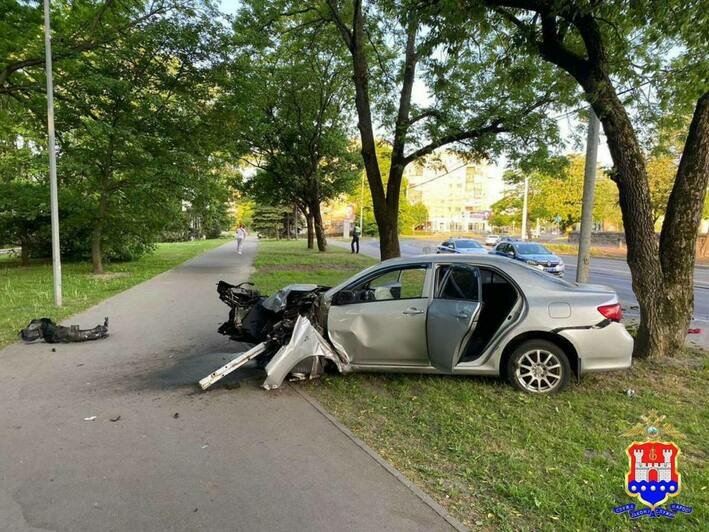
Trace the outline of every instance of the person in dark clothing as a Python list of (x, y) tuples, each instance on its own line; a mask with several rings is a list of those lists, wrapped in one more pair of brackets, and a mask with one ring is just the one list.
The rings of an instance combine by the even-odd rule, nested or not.
[[(359, 253), (360, 247), (359, 240), (360, 236), (360, 232), (357, 226), (356, 225), (352, 231), (351, 252), (354, 253)], [(355, 248), (356, 246), (356, 250), (355, 252)]]

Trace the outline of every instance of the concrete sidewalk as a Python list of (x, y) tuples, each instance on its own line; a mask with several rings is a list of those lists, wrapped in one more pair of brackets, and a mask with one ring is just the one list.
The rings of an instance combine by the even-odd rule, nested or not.
[(263, 376), (250, 369), (228, 378), (237, 388), (218, 387), (202, 394), (193, 383), (227, 361), (240, 346), (215, 333), (229, 309), (217, 299), (215, 284), (221, 278), (234, 282), (248, 279), (256, 243), (249, 239), (243, 255), (236, 255), (232, 242), (113, 297), (69, 321), (87, 328), (110, 316), (111, 338), (93, 343), (53, 346), (47, 344), (11, 345), (0, 352), (0, 530), (336, 530), (448, 530), (451, 526), (289, 387), (271, 393), (258, 388)]

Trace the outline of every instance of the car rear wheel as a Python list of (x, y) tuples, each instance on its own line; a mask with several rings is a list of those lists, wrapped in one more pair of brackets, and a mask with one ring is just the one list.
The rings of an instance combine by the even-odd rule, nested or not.
[(506, 371), (508, 380), (517, 388), (528, 393), (543, 394), (555, 393), (564, 388), (570, 380), (571, 368), (567, 357), (559, 346), (549, 341), (540, 339), (533, 339), (525, 342), (516, 348), (508, 361)]

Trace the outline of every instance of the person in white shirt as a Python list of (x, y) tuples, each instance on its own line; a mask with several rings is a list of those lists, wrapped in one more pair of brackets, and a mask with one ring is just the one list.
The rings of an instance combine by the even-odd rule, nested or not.
[(247, 232), (245, 227), (243, 223), (241, 223), (238, 228), (236, 232), (237, 252), (238, 254), (242, 254), (242, 250), (243, 242), (247, 236)]

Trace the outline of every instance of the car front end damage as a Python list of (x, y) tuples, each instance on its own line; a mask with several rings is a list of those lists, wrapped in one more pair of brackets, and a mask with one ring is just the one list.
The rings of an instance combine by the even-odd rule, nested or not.
[(315, 378), (322, 374), (329, 360), (340, 372), (347, 372), (349, 365), (349, 358), (338, 351), (323, 337), (325, 319), (321, 296), (330, 288), (312, 284), (296, 284), (287, 286), (268, 297), (262, 296), (251, 283), (241, 283), (235, 286), (220, 280), (217, 287), (220, 299), (230, 307), (228, 320), (219, 327), (218, 331), (236, 341), (253, 343), (257, 344), (201, 380), (200, 385), (204, 390), (233, 371), (253, 360), (266, 371), (267, 378), (262, 386), (267, 389), (277, 389), (289, 374), (295, 379)]

